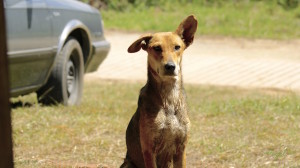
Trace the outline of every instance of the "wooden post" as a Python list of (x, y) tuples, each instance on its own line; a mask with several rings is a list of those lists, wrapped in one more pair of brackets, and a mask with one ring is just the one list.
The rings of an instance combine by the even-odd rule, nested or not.
[(6, 30), (4, 13), (3, 0), (1, 0), (0, 3), (0, 167), (7, 168), (13, 168), (13, 161), (12, 138), (11, 115), (10, 111), (9, 94), (10, 90), (9, 88), (8, 67), (7, 55), (6, 38)]

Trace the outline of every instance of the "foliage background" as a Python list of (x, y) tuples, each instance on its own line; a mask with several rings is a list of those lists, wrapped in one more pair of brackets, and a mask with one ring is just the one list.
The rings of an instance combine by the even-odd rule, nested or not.
[(239, 37), (254, 38), (289, 39), (296, 39), (300, 38), (300, 6), (299, 0), (197, 0), (148, 0), (100, 0), (96, 6), (100, 8), (105, 23), (105, 27), (109, 29), (113, 29), (131, 31), (171, 31), (177, 27), (178, 23), (188, 15), (193, 14), (197, 17), (199, 24), (198, 35)]

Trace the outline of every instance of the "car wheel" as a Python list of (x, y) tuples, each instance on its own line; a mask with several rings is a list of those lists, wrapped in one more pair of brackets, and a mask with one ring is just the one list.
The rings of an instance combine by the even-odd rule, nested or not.
[(65, 105), (76, 105), (80, 103), (82, 94), (83, 82), (84, 68), (83, 59), (83, 55), (81, 47), (77, 40), (71, 37), (65, 44), (62, 50), (59, 54), (53, 69), (50, 77), (48, 83), (37, 92), (38, 98), (40, 103), (47, 104), (52, 104), (61, 103)]

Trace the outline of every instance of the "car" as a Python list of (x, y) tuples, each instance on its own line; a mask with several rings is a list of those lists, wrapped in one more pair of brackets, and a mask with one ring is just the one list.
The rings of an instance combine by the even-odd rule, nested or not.
[(84, 73), (92, 72), (96, 70), (106, 57), (110, 49), (110, 43), (104, 38), (103, 24), (102, 17), (98, 10), (82, 2), (74, 0), (4, 0), (7, 37), (10, 85), (11, 91), (11, 97), (28, 94), (28, 93), (37, 92), (38, 101), (44, 104), (52, 104), (61, 103), (65, 105), (76, 105), (80, 103), (82, 95)]

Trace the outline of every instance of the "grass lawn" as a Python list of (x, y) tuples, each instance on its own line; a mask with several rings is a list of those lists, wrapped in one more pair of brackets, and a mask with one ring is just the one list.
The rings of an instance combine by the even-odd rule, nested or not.
[(132, 31), (140, 31), (144, 32), (155, 31), (174, 31), (182, 20), (188, 15), (193, 14), (197, 17), (199, 24), (197, 35), (214, 36), (243, 37), (250, 38), (290, 39), (300, 39), (300, 5), (296, 8), (292, 10), (285, 10), (284, 8), (277, 4), (277, 1), (227, 1), (221, 4), (223, 5), (211, 4), (206, 4), (201, 1), (194, 1), (191, 3), (182, 3), (171, 1), (166, 1), (163, 4), (151, 7), (139, 6), (132, 6), (128, 5), (120, 10), (116, 10), (110, 9), (101, 11), (105, 25), (105, 28), (112, 29)]
[[(300, 94), (286, 91), (264, 90), (250, 90), (237, 88), (193, 85), (186, 85), (191, 123), (192, 123), (187, 151), (187, 161), (188, 167), (300, 167)], [(139, 89), (144, 85), (141, 83), (106, 81), (85, 82), (83, 100), (81, 106), (71, 107), (58, 106), (46, 107), (38, 105), (33, 95), (12, 100), (27, 102), (25, 107), (16, 107), (12, 109), (12, 115), (15, 163), (16, 167), (52, 167), (56, 166), (71, 167), (78, 165), (117, 167), (122, 163), (126, 151), (125, 142), (125, 131), (128, 123), (136, 108)]]

